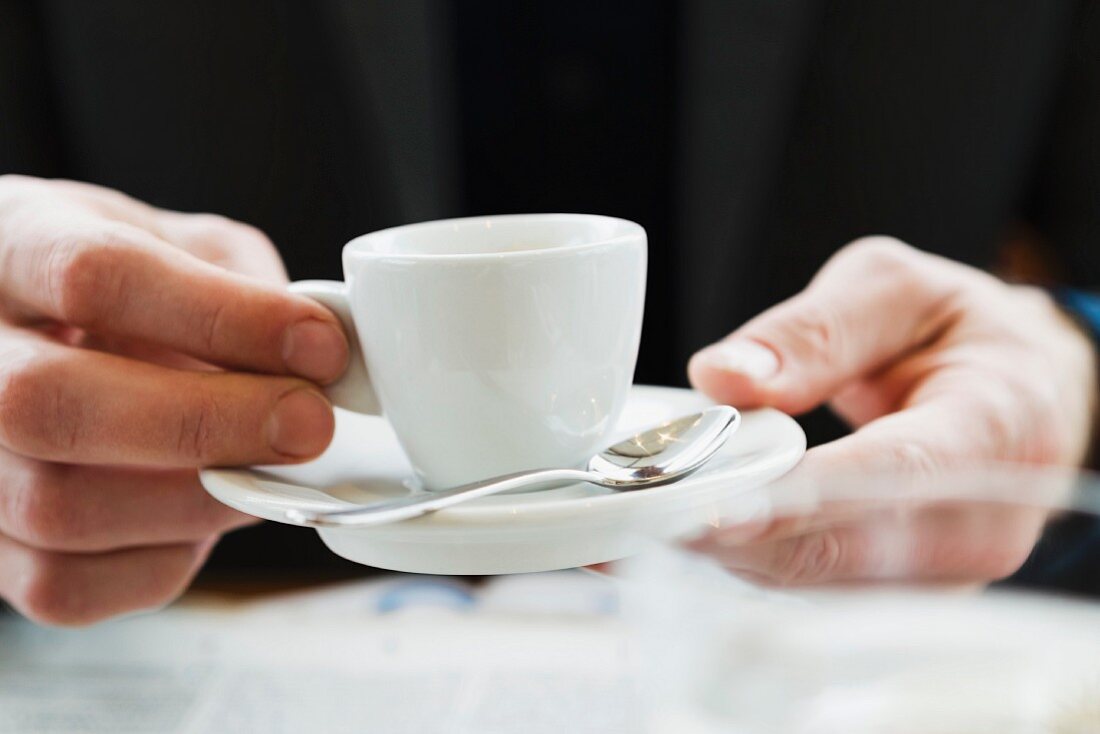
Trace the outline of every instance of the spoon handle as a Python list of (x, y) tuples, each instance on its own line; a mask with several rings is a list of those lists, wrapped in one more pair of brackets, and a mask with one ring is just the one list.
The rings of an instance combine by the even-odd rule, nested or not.
[(312, 527), (364, 527), (380, 525), (410, 519), (469, 500), (507, 491), (541, 484), (585, 482), (600, 483), (599, 477), (588, 472), (569, 469), (551, 469), (519, 472), (470, 483), (439, 491), (425, 491), (402, 499), (381, 501), (344, 510), (315, 512), (295, 509), (288, 510), (285, 515), (287, 520), (296, 524)]

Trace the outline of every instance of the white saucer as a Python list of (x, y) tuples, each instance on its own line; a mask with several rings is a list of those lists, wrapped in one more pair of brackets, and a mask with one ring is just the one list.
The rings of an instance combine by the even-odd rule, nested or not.
[[(549, 571), (615, 560), (636, 553), (647, 539), (671, 537), (697, 527), (708, 519), (708, 509), (717, 501), (764, 484), (790, 470), (805, 453), (806, 437), (795, 420), (772, 409), (745, 411), (741, 427), (702, 470), (676, 483), (623, 494), (586, 484), (482, 498), (407, 522), (372, 528), (327, 528), (317, 530), (325, 544), (341, 557), (379, 568), (415, 573), (477, 575)], [(234, 509), (265, 519), (284, 522), (287, 509), (332, 510), (407, 494), (411, 470), (388, 423), (381, 419), (337, 410), (336, 435), (329, 449), (314, 462), (291, 467), (263, 467), (235, 470), (210, 469), (200, 472), (201, 481), (211, 495)], [(619, 423), (623, 435), (711, 404), (709, 400), (692, 391), (673, 388), (635, 386)]]

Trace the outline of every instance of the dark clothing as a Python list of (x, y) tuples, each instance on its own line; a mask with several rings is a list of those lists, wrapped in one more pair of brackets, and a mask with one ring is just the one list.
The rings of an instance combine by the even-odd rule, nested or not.
[[(350, 0), (154, 3), (141, 0), (0, 0), (0, 170), (92, 180), (170, 209), (215, 211), (257, 225), (273, 237), (295, 278), (339, 276), (339, 247), (355, 234), (404, 222), (466, 214), (558, 210), (613, 214), (640, 221), (650, 233), (651, 268), (638, 381), (683, 385), (686, 357), (767, 306), (797, 291), (839, 245), (864, 234), (885, 233), (964, 262), (989, 267), (1005, 234), (1023, 222), (1041, 235), (1069, 285), (1094, 286), (1100, 279), (1100, 16), (1096, 3), (1064, 0), (713, 0), (610, 2), (358, 2)], [(242, 540), (223, 549), (284, 565), (270, 547)], [(838, 425), (823, 413), (805, 420), (812, 442), (834, 437)], [(305, 533), (269, 528), (258, 532), (298, 539)]]

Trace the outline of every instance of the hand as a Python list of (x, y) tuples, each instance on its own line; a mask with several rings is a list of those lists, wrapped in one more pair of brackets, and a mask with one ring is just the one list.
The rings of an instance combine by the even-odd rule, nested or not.
[(251, 521), (211, 499), (199, 486), (194, 466), (297, 462), (317, 455), (330, 441), (334, 423), (330, 406), (314, 383), (330, 381), (343, 372), (348, 345), (335, 317), (316, 302), (284, 292), (285, 272), (271, 243), (258, 230), (220, 217), (161, 211), (112, 191), (81, 183), (4, 176), (0, 178), (0, 596), (28, 617), (47, 624), (84, 624), (123, 612), (166, 604), (184, 588), (221, 533)]
[[(857, 431), (845, 438), (810, 450), (791, 480), (882, 474), (932, 477), (942, 469), (992, 462), (1022, 462), (1074, 466), (1082, 463), (1089, 445), (1096, 405), (1097, 363), (1088, 339), (1042, 290), (1007, 284), (975, 269), (918, 251), (889, 238), (875, 237), (851, 243), (827, 263), (804, 292), (757, 317), (719, 343), (697, 353), (688, 365), (691, 382), (716, 400), (744, 407), (771, 406), (796, 415), (826, 402)], [(779, 584), (813, 584), (874, 579), (901, 573), (910, 581), (986, 581), (1010, 575), (1025, 561), (1045, 522), (1046, 513), (1020, 505), (930, 504), (912, 515), (821, 513), (712, 531), (694, 544), (731, 568), (758, 580)], [(907, 554), (886, 568), (884, 541)]]

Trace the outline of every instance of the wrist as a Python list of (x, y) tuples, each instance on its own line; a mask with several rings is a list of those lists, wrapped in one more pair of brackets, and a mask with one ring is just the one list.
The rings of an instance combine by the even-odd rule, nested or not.
[(1073, 289), (1064, 288), (1052, 290), (1052, 297), (1092, 347), (1092, 361), (1091, 380), (1089, 384), (1088, 404), (1091, 432), (1088, 443), (1089, 448), (1084, 465), (1090, 468), (1100, 468), (1100, 408), (1100, 295)]

